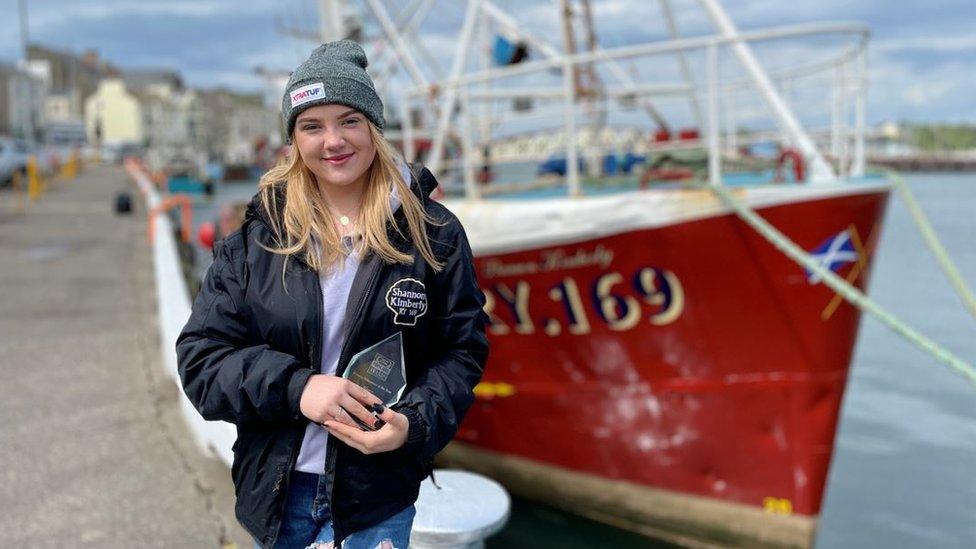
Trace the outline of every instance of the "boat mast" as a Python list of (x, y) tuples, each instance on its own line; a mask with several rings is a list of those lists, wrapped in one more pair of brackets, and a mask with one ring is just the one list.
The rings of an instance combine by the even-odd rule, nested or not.
[[(452, 83), (445, 88), (437, 124), (427, 164), (430, 171), (436, 175), (440, 170), (449, 123), (455, 106), (458, 101), (458, 88), (457, 81), (465, 69), (466, 57), (470, 47), (475, 28), (476, 20), (481, 8), (481, 0), (471, 0), (467, 6), (450, 73), (447, 78), (447, 82)], [(467, 184), (466, 189), (466, 195), (470, 198), (476, 196), (477, 190), (473, 185)]]
[[(580, 67), (577, 75), (584, 77), (579, 80), (583, 88), (577, 90), (577, 95), (585, 99), (584, 108), (591, 132), (589, 144), (587, 150), (588, 174), (592, 177), (598, 177), (602, 174), (603, 168), (601, 160), (603, 151), (603, 145), (601, 141), (603, 130), (606, 126), (608, 106), (605, 102), (604, 86), (596, 71), (595, 62), (591, 61)], [(589, 0), (581, 0), (583, 26), (585, 31), (587, 52), (593, 53), (597, 51), (598, 47)]]
[(864, 139), (866, 120), (865, 116), (866, 72), (866, 50), (862, 49), (856, 59), (856, 69), (857, 79), (855, 101), (855, 129), (854, 158), (853, 163), (850, 169), (850, 175), (857, 177), (863, 177), (865, 170), (865, 160)]
[(339, 40), (347, 36), (346, 30), (344, 27), (344, 22), (341, 15), (341, 7), (340, 3), (344, 0), (319, 0), (320, 26), (320, 35), (323, 43)]
[[(21, 70), (26, 74), (30, 75), (29, 58), (29, 34), (28, 11), (27, 0), (20, 0), (19, 4), (20, 36), (22, 44), (23, 63)], [(28, 110), (26, 118), (25, 130), (27, 143), (32, 149), (35, 144), (36, 140), (36, 130), (34, 126), (34, 104), (32, 99), (28, 105)], [(72, 100), (75, 94), (72, 93)]]
[(562, 59), (564, 99), (564, 133), (567, 150), (566, 158), (567, 162), (566, 173), (569, 196), (573, 197), (581, 195), (575, 134), (576, 133), (575, 114), (576, 83), (575, 68), (572, 57), (575, 53), (575, 41), (573, 36), (571, 20), (572, 10), (569, 0), (561, 0), (561, 15), (563, 19), (563, 26), (565, 49)]
[[(701, 108), (699, 104), (697, 94), (693, 92), (694, 86), (694, 80), (690, 66), (684, 51), (678, 49), (676, 56), (684, 79), (690, 90), (688, 96), (696, 122), (697, 127), (701, 128), (702, 122)], [(673, 41), (681, 38), (668, 0), (660, 0), (660, 7), (670, 36)], [(665, 124), (660, 129), (665, 130), (669, 130)]]
[(366, 0), (367, 5), (380, 25), (384, 34), (396, 57), (404, 67), (415, 85), (427, 87), (429, 83), (423, 74), (417, 62), (411, 54), (409, 49), (401, 34), (383, 6), (379, 0)]
[(733, 40), (731, 45), (733, 51), (753, 80), (759, 92), (764, 98), (778, 120), (807, 162), (810, 167), (810, 179), (812, 183), (836, 181), (836, 175), (773, 85), (769, 77), (761, 66), (747, 43), (736, 39), (739, 35), (737, 28), (717, 0), (700, 0), (722, 36)]

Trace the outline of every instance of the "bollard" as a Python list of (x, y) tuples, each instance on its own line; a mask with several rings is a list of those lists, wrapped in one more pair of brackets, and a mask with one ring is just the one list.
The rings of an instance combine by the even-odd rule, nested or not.
[(422, 482), (416, 506), (416, 515), (412, 526), (410, 549), (483, 549), (485, 539), (501, 530), (509, 519), (511, 503), (508, 493), (497, 482), (478, 474), (457, 470), (436, 470), (433, 476), (437, 482), (436, 486), (429, 477)]
[(79, 173), (77, 153), (73, 152), (68, 157), (68, 158), (60, 167), (59, 179), (69, 181), (75, 179)]
[(28, 196), (32, 201), (37, 199), (43, 193), (43, 182), (40, 176), (37, 164), (36, 156), (30, 155), (28, 158), (27, 168), (28, 190)]

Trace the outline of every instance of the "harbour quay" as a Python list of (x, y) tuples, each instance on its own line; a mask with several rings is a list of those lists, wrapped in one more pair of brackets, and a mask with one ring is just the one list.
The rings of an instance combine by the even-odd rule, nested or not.
[[(120, 165), (88, 166), (73, 181), (52, 181), (38, 198), (30, 202), (9, 189), (0, 191), (0, 361), (3, 381), (0, 385), (0, 509), (0, 547), (251, 547), (252, 541), (234, 519), (231, 483), (226, 465), (199, 452), (178, 412), (178, 389), (162, 371), (151, 252), (147, 240), (146, 211), (136, 190)], [(133, 210), (124, 216), (114, 212), (117, 193), (131, 193)]]

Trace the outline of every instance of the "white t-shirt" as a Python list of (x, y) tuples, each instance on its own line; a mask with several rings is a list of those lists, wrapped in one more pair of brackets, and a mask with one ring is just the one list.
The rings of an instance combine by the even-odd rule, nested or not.
[[(342, 330), (350, 289), (359, 264), (358, 254), (354, 252), (346, 256), (342, 268), (333, 270), (327, 275), (319, 277), (323, 300), (323, 331), (321, 371), (324, 374), (335, 374), (345, 335)], [(323, 474), (328, 436), (327, 430), (319, 424), (310, 421), (307, 426), (295, 468), (296, 470), (315, 474)], [(345, 244), (352, 244), (348, 236)]]
[[(359, 255), (355, 251), (346, 256), (341, 268), (332, 270), (326, 275), (319, 277), (323, 300), (322, 356), (320, 370), (324, 374), (335, 374), (345, 335), (342, 330), (351, 286), (359, 265)], [(295, 468), (299, 471), (315, 474), (324, 474), (326, 448), (328, 441), (328, 431), (320, 425), (310, 421), (306, 429)], [(394, 212), (400, 207), (400, 200), (394, 187), (390, 194), (391, 208)], [(410, 173), (406, 163), (398, 162), (404, 181), (410, 182)], [(352, 238), (347, 237), (343, 240), (347, 248), (352, 246)]]

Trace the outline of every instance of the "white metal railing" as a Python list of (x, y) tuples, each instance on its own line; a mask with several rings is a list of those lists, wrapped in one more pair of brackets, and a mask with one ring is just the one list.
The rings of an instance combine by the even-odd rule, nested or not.
[[(156, 215), (150, 220), (151, 230), (155, 236), (152, 246), (153, 261), (156, 285), (157, 305), (162, 363), (165, 373), (178, 388), (180, 407), (181, 412), (200, 449), (219, 458), (229, 467), (232, 462), (232, 446), (237, 434), (234, 426), (226, 422), (204, 420), (184, 393), (177, 369), (176, 341), (191, 312), (191, 301), (184, 277), (171, 222), (167, 215)], [(146, 174), (136, 163), (129, 161), (126, 165), (127, 171), (137, 184), (145, 198), (147, 209), (152, 209), (162, 200)]]
[[(560, 69), (565, 61), (574, 65), (597, 62), (703, 50), (713, 43), (724, 45), (736, 43), (757, 43), (779, 39), (832, 34), (856, 36), (862, 39), (861, 47), (865, 46), (869, 31), (866, 26), (854, 23), (813, 23), (779, 27), (760, 31), (745, 32), (733, 37), (705, 36), (604, 49), (593, 52), (583, 52), (570, 55), (564, 55), (557, 59), (548, 59), (536, 61), (529, 61), (506, 67), (488, 69), (448, 78), (435, 84), (440, 90), (487, 81), (492, 81)], [(423, 98), (429, 93), (430, 89), (413, 87), (405, 90), (408, 95), (415, 98)]]
[[(767, 112), (772, 112), (786, 144), (799, 150), (809, 165), (812, 182), (835, 181), (834, 171), (774, 85), (774, 81), (789, 83), (816, 73), (832, 72), (833, 80), (829, 109), (833, 116), (830, 148), (843, 176), (846, 165), (854, 176), (864, 174), (865, 69), (868, 28), (858, 23), (808, 23), (739, 33), (717, 0), (698, 0), (718, 30), (718, 35), (679, 38), (672, 19), (668, 18), (671, 40), (565, 54), (525, 28), (489, 0), (470, 0), (466, 5), (450, 73), (438, 81), (426, 81), (410, 51), (402, 33), (412, 34), (433, 3), (429, 1), (400, 15), (410, 23), (398, 27), (386, 13), (381, 1), (367, 0), (368, 7), (379, 22), (390, 49), (405, 66), (414, 86), (405, 88), (400, 107), (405, 154), (410, 161), (415, 158), (414, 136), (433, 133), (433, 141), (427, 166), (436, 173), (447, 164), (461, 167), (466, 197), (479, 197), (473, 174), (479, 143), (471, 134), (476, 123), (481, 129), (481, 145), (492, 141), (486, 138), (495, 122), (511, 120), (505, 117), (488, 118), (472, 116), (471, 104), (525, 98), (563, 103), (561, 116), (564, 136), (576, 135), (579, 99), (574, 88), (574, 73), (583, 66), (598, 63), (608, 68), (620, 84), (600, 91), (602, 99), (632, 97), (643, 102), (654, 119), (661, 120), (648, 98), (685, 95), (692, 100), (696, 114), (704, 104), (706, 148), (709, 159), (709, 181), (716, 185), (722, 180), (721, 152), (741, 142), (736, 135), (738, 102), (728, 98), (749, 86), (763, 99)], [(768, 72), (757, 62), (750, 45), (789, 38), (833, 36), (853, 38), (829, 59), (804, 63)], [(485, 38), (488, 20), (495, 24), (506, 34), (526, 41), (545, 58), (502, 67), (482, 67), (466, 72), (467, 57), (477, 37)], [(682, 83), (637, 84), (622, 71), (618, 62), (661, 55), (674, 55), (681, 63)], [(555, 70), (561, 75), (562, 87), (487, 87), (491, 83)], [(571, 196), (580, 195), (576, 140), (565, 139), (566, 181)], [(409, 114), (412, 101), (433, 109), (437, 121), (433, 129), (414, 128)], [(748, 76), (723, 80), (718, 61), (721, 54), (727, 51), (735, 55)], [(696, 90), (686, 55), (705, 53), (705, 91)], [(452, 127), (461, 147), (462, 162), (444, 162), (445, 146)], [(855, 112), (852, 133), (844, 122), (843, 114), (852, 103)], [(662, 7), (669, 16), (668, 0), (661, 0)], [(459, 125), (450, 125), (456, 109)], [(725, 144), (719, 125), (725, 121)], [(594, 158), (595, 150), (588, 150), (587, 157)]]
[[(706, 116), (707, 147), (709, 160), (709, 181), (716, 185), (722, 180), (721, 160), (723, 145), (719, 129), (723, 106), (719, 98), (749, 85), (748, 79), (740, 78), (736, 81), (724, 83), (720, 80), (718, 63), (719, 49), (739, 41), (723, 37), (714, 37), (704, 42), (707, 57), (706, 74), (707, 89)], [(853, 55), (853, 60), (861, 65), (861, 76), (855, 80), (847, 76), (852, 57), (851, 52), (846, 51), (834, 62), (836, 66), (843, 67), (842, 78), (834, 84), (835, 109), (842, 111), (852, 87), (855, 95), (854, 162), (849, 161), (849, 137), (841, 115), (835, 119), (834, 140), (841, 151), (841, 155), (834, 155), (841, 167), (851, 165), (850, 175), (859, 176), (864, 174), (863, 147), (864, 123), (863, 50)], [(558, 91), (554, 89), (495, 89), (490, 92), (476, 91), (468, 94), (469, 99), (492, 100), (520, 97), (531, 97), (535, 99), (558, 99)], [(576, 56), (566, 56), (562, 59), (565, 65), (563, 80), (568, 91), (563, 92), (566, 109), (564, 117), (565, 132), (572, 136), (575, 130), (575, 108), (568, 98), (571, 90), (573, 60), (580, 64), (589, 58), (581, 54)], [(819, 150), (799, 127), (799, 121), (787, 114), (793, 129), (790, 141), (795, 145), (799, 141), (805, 144), (804, 156), (809, 159), (819, 157)], [(645, 86), (641, 89), (642, 95), (658, 97), (687, 91), (687, 86), (680, 84), (657, 84)], [(571, 195), (575, 196), (580, 193), (576, 170), (575, 149), (566, 145), (567, 179)], [(834, 176), (821, 157), (820, 172), (814, 176), (821, 181), (831, 181)], [(625, 95), (625, 90), (612, 90), (611, 95), (617, 97)], [(682, 49), (675, 44), (660, 50), (661, 52)], [(774, 32), (769, 36), (790, 36), (785, 31)], [(813, 31), (809, 28), (797, 29), (797, 35)], [(790, 113), (780, 99), (779, 109), (785, 113)], [(460, 108), (463, 113), (470, 108), (466, 101)], [(476, 161), (469, 157), (463, 163), (468, 166)], [(792, 76), (797, 73), (786, 70), (780, 74)], [(477, 194), (469, 190), (467, 195), (474, 198)], [(770, 37), (757, 34), (756, 40)], [(828, 63), (820, 62), (819, 67), (829, 67)], [(550, 65), (540, 65), (538, 69), (543, 70)], [(748, 40), (748, 36), (741, 36), (740, 41)]]

